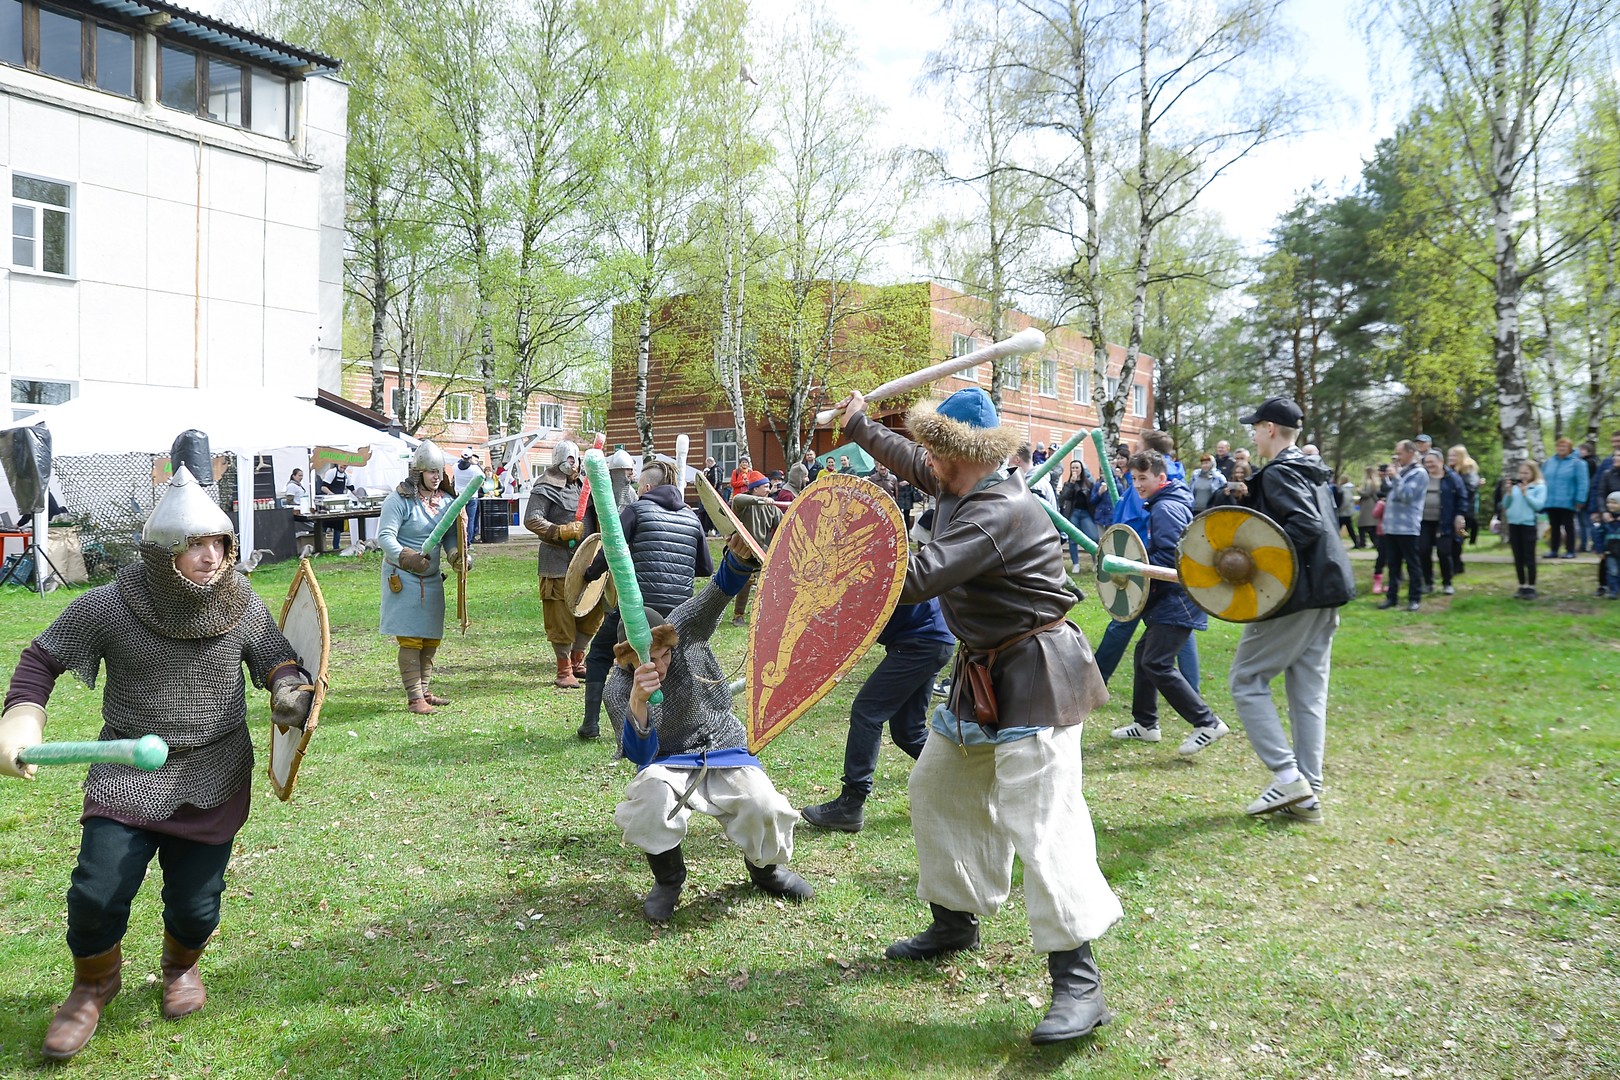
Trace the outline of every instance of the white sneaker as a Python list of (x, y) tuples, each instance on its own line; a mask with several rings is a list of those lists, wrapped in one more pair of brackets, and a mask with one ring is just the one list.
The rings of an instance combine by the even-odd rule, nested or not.
[(1325, 815), (1321, 804), (1309, 808), (1302, 803), (1284, 807), (1277, 811), (1274, 820), (1282, 820), (1306, 825), (1319, 826), (1325, 824)]
[(1178, 747), (1178, 754), (1185, 757), (1195, 755), (1229, 733), (1231, 728), (1217, 718), (1215, 725), (1195, 728)]
[(1307, 780), (1302, 777), (1293, 782), (1284, 784), (1273, 781), (1246, 810), (1246, 814), (1253, 816), (1274, 812), (1288, 806), (1309, 800), (1316, 795)]
[(1146, 728), (1137, 723), (1133, 723), (1112, 730), (1111, 737), (1120, 740), (1130, 740), (1157, 743), (1162, 740), (1162, 732), (1157, 728)]

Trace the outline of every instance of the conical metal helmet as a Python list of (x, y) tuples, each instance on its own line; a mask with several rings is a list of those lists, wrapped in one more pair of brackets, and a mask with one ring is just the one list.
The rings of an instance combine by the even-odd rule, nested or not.
[(621, 446), (606, 460), (609, 470), (622, 470), (634, 472), (635, 467), (635, 460), (629, 452)]
[(424, 440), (416, 448), (411, 461), (410, 471), (414, 475), (426, 470), (437, 470), (443, 473), (446, 469), (446, 459), (444, 454), (438, 446), (430, 440)]
[(560, 467), (565, 464), (568, 458), (573, 457), (577, 464), (582, 460), (578, 445), (570, 441), (562, 441), (555, 446), (552, 452), (552, 465)]
[(185, 552), (194, 537), (221, 535), (234, 538), (235, 530), (231, 520), (185, 466), (175, 469), (164, 495), (145, 524), (142, 533), (142, 543), (173, 555)]

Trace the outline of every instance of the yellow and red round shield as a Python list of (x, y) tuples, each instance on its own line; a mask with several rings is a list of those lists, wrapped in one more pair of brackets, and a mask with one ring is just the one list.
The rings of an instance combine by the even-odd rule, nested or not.
[(855, 665), (879, 635), (896, 606), (905, 578), (909, 553), (902, 519), (894, 502), (877, 485), (850, 475), (824, 474), (787, 507), (771, 545), (768, 561), (755, 587), (754, 614), (749, 627), (748, 747), (754, 754), (819, 701)]
[(1181, 582), (1194, 602), (1207, 613), (1225, 621), (1244, 623), (1264, 619), (1275, 613), (1291, 596), (1298, 577), (1299, 561), (1292, 541), (1275, 521), (1256, 511), (1240, 507), (1219, 507), (1194, 517), (1179, 543), (1177, 567)]

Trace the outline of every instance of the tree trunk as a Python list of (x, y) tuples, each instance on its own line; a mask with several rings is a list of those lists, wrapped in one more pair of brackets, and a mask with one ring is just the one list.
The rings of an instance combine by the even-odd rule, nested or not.
[(371, 368), (370, 391), (370, 407), (377, 412), (385, 412), (386, 393), (384, 366), (386, 350), (386, 326), (389, 284), (378, 201), (380, 193), (374, 184), (368, 194), (371, 205), (367, 208), (371, 232), (370, 240), (371, 268), (371, 305), (372, 311), (370, 352)]
[(1503, 0), (1490, 0), (1492, 125), (1491, 140), (1495, 330), (1493, 348), (1504, 472), (1528, 457), (1531, 410), (1520, 361), (1519, 300), (1522, 286), (1513, 231), (1514, 133), (1508, 110), (1508, 84), (1506, 30)]
[(1137, 187), (1138, 222), (1131, 308), (1131, 323), (1117, 388), (1110, 413), (1104, 420), (1108, 439), (1112, 443), (1118, 441), (1122, 417), (1130, 395), (1143, 338), (1152, 236), (1155, 223), (1156, 185), (1151, 178), (1150, 143), (1152, 121), (1148, 74), (1149, 0), (1139, 0), (1139, 79), (1140, 119), (1138, 133), (1138, 164)]
[(655, 453), (652, 420), (648, 407), (648, 394), (652, 301), (650, 284), (644, 283), (639, 295), (639, 310), (636, 377), (635, 422), (642, 445), (643, 460), (649, 458)]

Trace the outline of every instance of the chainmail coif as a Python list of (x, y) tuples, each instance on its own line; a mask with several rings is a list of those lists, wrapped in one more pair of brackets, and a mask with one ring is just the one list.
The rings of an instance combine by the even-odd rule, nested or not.
[[(662, 681), (663, 703), (648, 706), (649, 723), (658, 731), (660, 757), (675, 754), (713, 751), (746, 746), (746, 735), (740, 721), (731, 713), (732, 698), (728, 682), (709, 644), (724, 610), (732, 598), (711, 581), (704, 590), (675, 609), (667, 620), (680, 637), (672, 652), (668, 673)], [(604, 701), (616, 728), (627, 721), (632, 680), (630, 670), (616, 664), (604, 689)]]
[[(261, 687), (277, 665), (296, 661), (296, 654), (273, 621), (265, 604), (228, 565), (194, 596), (180, 589), (152, 588), (150, 563), (122, 569), (115, 581), (81, 594), (35, 641), (92, 689), (104, 662), (106, 669), (101, 739), (127, 739), (156, 733), (170, 745), (167, 764), (152, 773), (109, 762), (92, 766), (85, 785), (89, 799), (103, 806), (156, 821), (170, 817), (183, 803), (208, 809), (226, 802), (252, 775), (253, 752), (246, 721), (244, 661), (255, 686)], [(226, 621), (230, 623), (211, 635), (199, 632)], [(178, 578), (171, 557), (159, 561)], [(191, 597), (191, 611), (182, 605)]]

